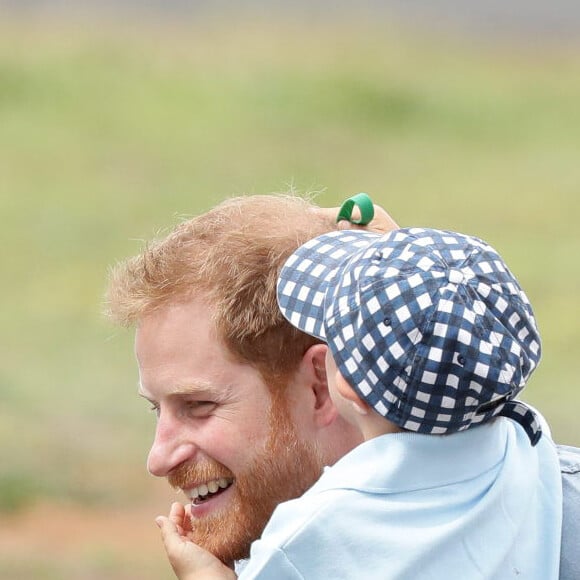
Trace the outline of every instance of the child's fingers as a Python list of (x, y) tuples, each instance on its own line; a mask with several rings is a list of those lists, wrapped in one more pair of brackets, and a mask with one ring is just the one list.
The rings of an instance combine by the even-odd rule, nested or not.
[[(382, 233), (386, 233), (399, 227), (395, 221), (382, 206), (374, 205), (374, 218), (369, 224), (365, 226), (354, 224), (350, 221), (342, 220), (336, 224), (336, 228), (340, 230), (353, 229), (360, 229)], [(334, 220), (338, 214), (339, 208), (334, 206), (333, 208), (318, 208), (318, 211), (330, 219)], [(360, 219), (360, 212), (356, 206), (353, 210), (352, 218), (356, 219)]]
[[(178, 502), (174, 502), (171, 506), (167, 518), (176, 526), (178, 534), (185, 537), (192, 530), (190, 516), (191, 518), (190, 505), (186, 507)], [(158, 522), (158, 524), (161, 529), (161, 525)], [(159, 516), (160, 518), (166, 516)]]
[[(375, 214), (373, 220), (366, 226), (357, 225), (345, 220), (339, 221), (336, 228), (340, 230), (351, 229), (362, 229), (382, 233), (386, 233), (395, 229), (398, 229), (399, 227), (392, 217), (380, 206), (374, 204), (374, 210)], [(356, 206), (353, 210), (353, 219), (360, 219), (360, 212)]]
[(169, 519), (178, 526), (183, 527), (183, 522), (185, 515), (185, 509), (183, 505), (179, 502), (175, 502), (171, 504), (169, 515)]
[(175, 573), (180, 580), (188, 580), (194, 578), (199, 580), (204, 578), (231, 580), (236, 578), (236, 574), (212, 554), (186, 539), (179, 533), (178, 526), (170, 518), (163, 516), (158, 516), (155, 521), (161, 531), (162, 540), (171, 565)]
[(192, 506), (191, 504), (187, 504), (184, 508), (184, 514), (183, 518), (182, 525), (183, 534), (186, 535), (192, 531), (192, 516), (191, 512)]
[(163, 516), (158, 516), (155, 520), (161, 532), (162, 541), (170, 563), (177, 577), (181, 580), (185, 580), (195, 577), (196, 567), (190, 565), (190, 560), (187, 555), (187, 550), (189, 546), (193, 546), (193, 544), (187, 542), (179, 532), (178, 527), (170, 518)]
[(163, 543), (168, 554), (173, 553), (182, 546), (185, 540), (180, 533), (177, 525), (170, 518), (163, 516), (156, 517), (156, 523), (160, 529)]

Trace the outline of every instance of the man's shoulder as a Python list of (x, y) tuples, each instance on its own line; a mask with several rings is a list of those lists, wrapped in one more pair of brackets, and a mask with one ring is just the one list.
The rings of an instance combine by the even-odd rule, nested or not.
[(563, 508), (562, 540), (561, 553), (560, 580), (572, 580), (580, 578), (580, 448), (562, 445), (558, 445), (557, 448), (562, 478)]
[[(561, 471), (564, 476), (569, 475), (580, 477), (580, 448), (564, 445), (558, 445), (556, 446), (560, 462)], [(568, 479), (575, 480), (575, 478), (573, 477)]]

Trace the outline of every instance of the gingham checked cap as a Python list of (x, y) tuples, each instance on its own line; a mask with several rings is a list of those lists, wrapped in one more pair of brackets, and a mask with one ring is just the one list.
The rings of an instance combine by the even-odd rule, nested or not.
[(282, 313), (293, 326), (327, 342), (341, 373), (349, 383), (377, 412), (404, 429), (428, 434), (445, 434), (463, 430), (499, 415), (511, 417), (522, 425), (535, 446), (541, 435), (541, 428), (533, 411), (516, 397), (539, 362), (541, 349), (536, 323), (528, 298), (497, 252), (482, 240), (453, 232), (409, 227), (382, 235), (359, 230), (337, 231), (319, 236), (303, 245), (289, 257), (282, 269), (278, 283), (278, 300)]

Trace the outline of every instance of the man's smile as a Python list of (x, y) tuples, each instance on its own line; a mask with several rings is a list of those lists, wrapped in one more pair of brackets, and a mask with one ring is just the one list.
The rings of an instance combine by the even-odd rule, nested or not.
[(186, 496), (191, 500), (193, 505), (198, 505), (218, 495), (231, 486), (233, 482), (233, 478), (219, 477), (221, 478), (210, 480), (191, 488), (183, 489)]

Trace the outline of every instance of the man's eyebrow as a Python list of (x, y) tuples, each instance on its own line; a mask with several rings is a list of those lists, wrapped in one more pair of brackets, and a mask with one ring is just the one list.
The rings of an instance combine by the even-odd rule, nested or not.
[[(234, 390), (232, 384), (220, 385), (204, 381), (192, 383), (179, 383), (174, 385), (168, 392), (164, 393), (164, 396), (176, 396), (193, 395), (197, 397), (222, 400), (228, 398)], [(148, 400), (152, 400), (150, 396), (140, 384), (138, 390), (138, 395)]]

